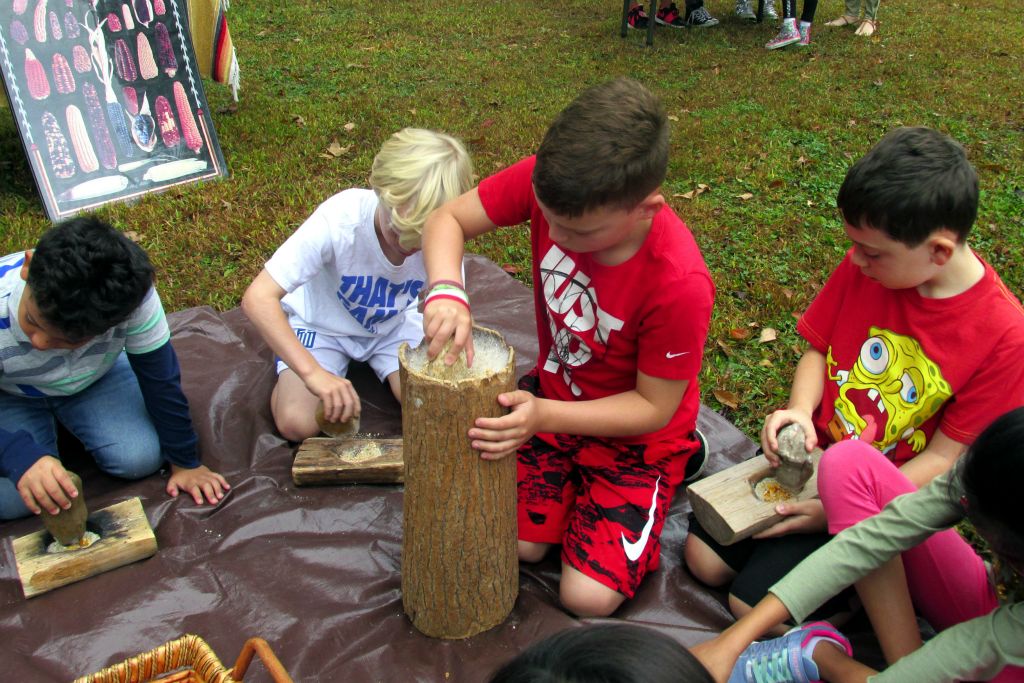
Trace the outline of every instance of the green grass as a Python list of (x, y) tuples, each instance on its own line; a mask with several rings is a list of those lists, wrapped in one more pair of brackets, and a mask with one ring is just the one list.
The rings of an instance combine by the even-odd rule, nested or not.
[[(768, 52), (761, 47), (775, 27), (743, 23), (731, 16), (732, 2), (710, 0), (709, 7), (723, 22), (712, 30), (657, 30), (655, 48), (645, 48), (639, 31), (620, 39), (617, 2), (387, 3), (255, 2), (233, 3), (229, 19), (243, 70), (242, 102), (232, 107), (224, 87), (206, 84), (217, 129), (233, 177), (229, 181), (178, 189), (100, 211), (104, 216), (136, 234), (159, 268), (160, 288), (168, 311), (201, 304), (230, 309), (276, 247), (324, 198), (347, 186), (365, 186), (373, 154), (390, 133), (408, 124), (442, 129), (466, 140), (481, 177), (533, 151), (552, 117), (584, 87), (617, 75), (632, 74), (661, 95), (672, 118), (673, 148), (665, 194), (696, 235), (719, 290), (702, 379), (703, 400), (754, 436), (765, 414), (785, 401), (800, 346), (793, 314), (805, 308), (846, 248), (833, 200), (847, 167), (891, 126), (922, 123), (950, 133), (966, 145), (982, 176), (983, 202), (973, 243), (1019, 295), (1024, 287), (1024, 130), (1020, 109), (1024, 80), (1024, 25), (1012, 0), (979, 0), (969, 5), (947, 4), (925, 11), (909, 0), (885, 0), (881, 37), (866, 40), (822, 24), (842, 12), (838, 0), (821, 3), (811, 49)], [(33, 244), (48, 225), (32, 185), (11, 115), (0, 115), (0, 254)], [(528, 275), (529, 247), (525, 231), (511, 230), (487, 236), (469, 247)], [(320, 156), (334, 139), (350, 150), (337, 160)], [(733, 392), (739, 401), (735, 409), (720, 404), (714, 390)], [(776, 342), (758, 343), (761, 326), (779, 330)], [(711, 189), (691, 201), (680, 197), (700, 183)], [(734, 339), (731, 330), (751, 330), (747, 339)]]

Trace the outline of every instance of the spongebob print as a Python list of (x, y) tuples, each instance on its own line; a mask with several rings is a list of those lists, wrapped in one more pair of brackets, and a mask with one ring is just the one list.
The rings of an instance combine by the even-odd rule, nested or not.
[(919, 427), (935, 414), (952, 394), (950, 385), (943, 377), (939, 366), (926, 355), (918, 342), (910, 337), (872, 326), (869, 331), (870, 337), (862, 344), (856, 361), (849, 370), (839, 370), (829, 347), (826, 361), (828, 378), (839, 385), (839, 392), (834, 404), (835, 414), (828, 427), (835, 441), (851, 438), (867, 440), (884, 453), (888, 453), (902, 441), (906, 442), (915, 453), (920, 453), (926, 445), (927, 437)]

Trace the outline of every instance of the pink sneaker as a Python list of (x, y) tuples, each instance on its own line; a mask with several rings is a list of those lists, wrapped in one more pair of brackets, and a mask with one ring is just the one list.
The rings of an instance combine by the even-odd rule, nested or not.
[(805, 47), (811, 45), (811, 38), (810, 34), (811, 30), (810, 24), (805, 26), (801, 24), (798, 29), (800, 35), (800, 39), (797, 44), (798, 46)]
[(801, 41), (801, 34), (795, 25), (791, 25), (784, 23), (779, 32), (774, 38), (765, 44), (766, 49), (771, 50), (781, 48)]

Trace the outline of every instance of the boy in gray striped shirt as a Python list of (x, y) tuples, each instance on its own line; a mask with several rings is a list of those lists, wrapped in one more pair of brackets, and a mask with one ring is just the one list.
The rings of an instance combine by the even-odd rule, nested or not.
[(66, 508), (78, 493), (59, 460), (56, 429), (57, 421), (81, 441), (103, 472), (130, 480), (152, 475), (167, 459), (172, 472), (165, 489), (172, 497), (184, 490), (198, 503), (219, 501), (229, 486), (222, 476), (201, 465), (187, 401), (181, 389), (179, 367), (160, 300), (153, 284), (154, 271), (145, 252), (121, 233), (98, 219), (82, 216), (59, 224), (43, 235), (35, 249), (0, 257), (0, 520)]

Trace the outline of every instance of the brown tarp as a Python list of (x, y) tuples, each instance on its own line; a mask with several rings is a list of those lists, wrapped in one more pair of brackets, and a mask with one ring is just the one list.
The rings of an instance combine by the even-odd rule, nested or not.
[[(232, 491), (218, 507), (198, 506), (184, 497), (173, 501), (164, 492), (166, 474), (131, 483), (112, 480), (80, 460), (87, 500), (93, 510), (139, 495), (160, 545), (156, 556), (26, 600), (22, 595), (10, 540), (41, 528), (37, 518), (0, 524), (4, 539), (0, 570), (0, 677), (10, 682), (65, 681), (154, 648), (185, 633), (198, 633), (229, 666), (248, 636), (264, 637), (296, 681), (479, 681), (527, 645), (544, 636), (581, 623), (558, 606), (558, 553), (536, 566), (522, 565), (520, 597), (505, 624), (465, 641), (437, 641), (419, 634), (403, 614), (400, 587), (403, 492), (400, 486), (350, 486), (297, 488), (289, 477), (294, 448), (274, 433), (268, 401), (274, 380), (271, 352), (239, 309), (223, 313), (201, 307), (169, 315), (204, 462), (227, 477)], [(662, 536), (661, 568), (646, 579), (635, 599), (627, 602), (613, 618), (658, 628), (687, 646), (705, 640), (731, 622), (722, 595), (697, 585), (680, 564), (689, 506), (682, 492), (676, 498)], [(531, 292), (483, 257), (467, 258), (467, 279), (479, 323), (499, 330), (516, 349), (520, 374), (531, 366), (537, 353)], [(362, 430), (383, 435), (400, 434), (399, 406), (365, 366), (356, 366), (352, 374), (363, 401)], [(699, 424), (711, 443), (713, 472), (752, 456), (754, 445), (722, 417), (702, 407)], [(257, 664), (245, 680), (268, 680)]]

